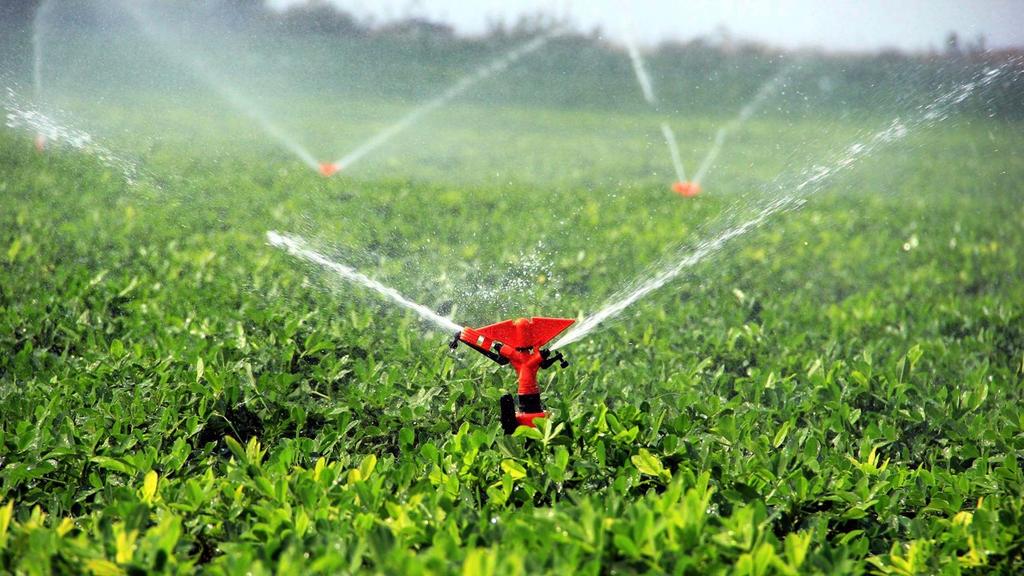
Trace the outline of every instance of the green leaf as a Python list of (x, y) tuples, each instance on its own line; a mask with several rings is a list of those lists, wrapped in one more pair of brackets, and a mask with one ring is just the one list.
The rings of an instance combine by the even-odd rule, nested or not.
[(126, 573), (116, 564), (108, 560), (100, 559), (91, 559), (86, 561), (85, 565), (89, 572), (94, 576), (121, 576)]
[(635, 441), (639, 432), (639, 426), (633, 426), (627, 429), (624, 428), (613, 437), (618, 443), (629, 444)]
[(3, 550), (6, 546), (8, 531), (12, 521), (14, 501), (10, 499), (7, 504), (0, 509), (0, 550)]
[(404, 446), (408, 446), (412, 445), (415, 441), (415, 433), (412, 428), (407, 426), (402, 428), (399, 432), (399, 440), (400, 444)]
[(94, 456), (89, 460), (102, 468), (127, 474), (132, 474), (136, 471), (131, 466), (124, 461), (109, 457), (101, 456)]
[(373, 472), (377, 464), (377, 458), (375, 454), (370, 454), (364, 457), (359, 467), (360, 476), (364, 480), (368, 479)]
[(524, 437), (538, 441), (544, 441), (544, 436), (540, 431), (533, 427), (523, 426), (519, 426), (513, 434), (513, 437)]
[(777, 449), (780, 447), (785, 440), (791, 428), (791, 422), (787, 421), (782, 425), (776, 433), (773, 440), (773, 447)]
[(7, 251), (7, 258), (10, 263), (13, 263), (21, 249), (22, 243), (20, 237), (15, 239), (9, 247)]
[(158, 476), (157, 472), (151, 470), (146, 474), (141, 492), (142, 500), (147, 503), (152, 503), (157, 492), (158, 482)]
[(234, 438), (230, 436), (225, 436), (224, 441), (230, 451), (240, 463), (248, 463), (246, 452), (242, 445)]
[(906, 358), (909, 366), (910, 371), (913, 371), (917, 363), (922, 356), (924, 352), (921, 348), (920, 344), (916, 344), (910, 348), (906, 354)]
[(501, 462), (501, 468), (514, 479), (519, 479), (523, 478), (527, 475), (525, 468), (516, 462), (510, 459), (506, 459)]
[(616, 547), (625, 555), (634, 558), (639, 558), (641, 554), (639, 549), (633, 541), (626, 534), (616, 534), (613, 540)]
[(809, 532), (793, 532), (786, 536), (784, 544), (786, 559), (789, 566), (795, 570), (799, 568), (804, 563), (811, 541), (812, 534)]
[(556, 466), (562, 470), (564, 470), (567, 468), (570, 458), (568, 449), (564, 446), (558, 446), (555, 450), (555, 462)]
[(666, 481), (670, 476), (658, 457), (652, 454), (646, 448), (641, 448), (638, 454), (631, 457), (632, 463), (642, 474), (655, 477)]

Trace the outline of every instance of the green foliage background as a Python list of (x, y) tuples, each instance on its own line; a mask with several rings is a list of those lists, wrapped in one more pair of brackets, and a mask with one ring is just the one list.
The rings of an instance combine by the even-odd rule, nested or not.
[[(657, 116), (607, 97), (598, 105), (509, 97), (490, 106), (486, 90), (431, 119), (416, 140), (390, 148), (365, 174), (322, 181), (200, 100), (167, 102), (154, 93), (135, 93), (136, 108), (63, 96), (81, 117), (102, 127), (145, 125), (143, 132), (111, 138), (138, 161), (143, 174), (135, 185), (88, 155), (56, 147), (38, 155), (25, 133), (5, 129), (0, 140), (0, 569), (16, 573), (88, 572), (331, 573), (959, 573), (1024, 570), (1024, 408), (1022, 137), (1019, 122), (963, 110), (950, 121), (868, 159), (811, 198), (803, 209), (781, 215), (628, 312), (623, 320), (568, 349), (572, 367), (543, 375), (551, 419), (506, 438), (497, 424), (497, 399), (510, 388), (510, 375), (445, 347), (446, 337), (265, 245), (266, 229), (306, 232), (326, 251), (465, 321), (482, 324), (500, 313), (585, 313), (664, 256), (752, 213), (778, 193), (773, 178), (804, 168), (803, 159), (842, 148), (884, 122), (886, 107), (907, 110), (913, 102), (877, 96), (866, 83), (879, 108), (843, 116), (838, 102), (758, 117), (737, 134), (701, 198), (684, 201), (666, 192), (660, 148), (649, 145)], [(549, 265), (523, 291), (494, 299), (458, 296), (468, 281), (491, 285), (539, 238)], [(690, 136), (689, 164), (733, 111), (733, 98), (670, 116), (678, 133)], [(350, 93), (342, 102), (302, 102), (310, 131), (333, 105), (387, 117), (401, 102)], [(624, 76), (613, 88), (628, 95), (628, 69), (619, 66), (567, 84)], [(338, 141), (372, 131), (380, 121), (356, 115)], [(483, 125), (496, 127), (490, 146), (475, 146)], [(513, 177), (482, 177), (507, 160)], [(497, 86), (523, 86), (520, 67)], [(668, 77), (674, 63), (662, 56), (653, 63)], [(757, 86), (735, 87), (737, 104)], [(152, 108), (163, 112), (149, 124), (139, 120)], [(454, 59), (449, 77), (466, 67)]]

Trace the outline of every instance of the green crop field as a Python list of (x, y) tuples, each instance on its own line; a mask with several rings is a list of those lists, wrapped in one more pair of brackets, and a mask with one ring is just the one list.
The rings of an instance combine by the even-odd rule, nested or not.
[[(697, 198), (682, 198), (667, 190), (673, 176), (657, 128), (662, 115), (638, 106), (522, 98), (490, 104), (480, 93), (440, 109), (348, 173), (325, 180), (286, 154), (232, 110), (212, 98), (138, 90), (129, 98), (76, 95), (69, 78), (53, 106), (96, 138), (80, 150), (56, 140), (40, 154), (22, 125), (0, 130), (0, 573), (422, 574), (850, 574), (1022, 573), (1024, 566), (1024, 124), (1006, 114), (977, 114), (984, 90), (926, 123), (921, 105), (947, 88), (921, 85), (919, 101), (897, 101), (865, 83), (856, 115), (806, 104), (805, 94), (782, 95), (734, 132)], [(645, 278), (676, 262), (799, 188), (801, 203), (770, 215), (564, 351), (572, 365), (540, 373), (550, 418), (506, 437), (498, 423), (498, 398), (513, 389), (514, 375), (463, 349), (451, 353), (447, 335), (369, 292), (268, 245), (267, 230), (300, 235), (322, 252), (471, 327), (525, 315), (585, 317)], [(372, 135), (410, 107), (406, 98), (313, 92), (280, 96), (275, 114), (326, 158)], [(667, 113), (691, 168), (757, 83), (717, 106)], [(895, 117), (907, 122), (906, 135), (857, 155)], [(635, 92), (627, 66), (612, 89)], [(668, 57), (655, 61), (661, 78), (672, 73)], [(810, 86), (825, 63), (801, 71)], [(817, 164), (837, 169), (816, 181)]]

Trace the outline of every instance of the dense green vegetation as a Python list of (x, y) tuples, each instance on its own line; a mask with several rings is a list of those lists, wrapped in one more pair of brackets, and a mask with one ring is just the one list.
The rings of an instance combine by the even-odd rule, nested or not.
[[(745, 220), (802, 181), (801, 170), (835, 160), (898, 114), (905, 119), (946, 68), (902, 62), (899, 77), (919, 95), (898, 98), (883, 84), (852, 76), (859, 104), (848, 109), (827, 94), (788, 93), (736, 133), (695, 200), (671, 195), (655, 114), (622, 99), (638, 99), (623, 54), (586, 44), (602, 56), (563, 78), (563, 87), (604, 86), (592, 99), (519, 93), (554, 73), (560, 48), (433, 116), (351, 172), (326, 181), (300, 165), (229, 109), (185, 88), (163, 95), (158, 85), (93, 82), (79, 95), (70, 76), (56, 82), (47, 102), (139, 168), (135, 183), (96, 157), (54, 143), (40, 155), (25, 130), (0, 130), (0, 573), (444, 573), (914, 574), (1024, 571), (1024, 153), (1024, 132), (1002, 104), (1011, 78), (974, 98), (937, 127), (919, 130), (812, 189), (803, 208), (777, 215), (582, 341), (564, 349), (573, 365), (541, 374), (552, 419), (504, 437), (497, 422), (498, 398), (512, 388), (512, 373), (446, 347), (448, 335), (266, 245), (266, 230), (300, 233), (326, 252), (461, 322), (476, 325), (519, 314), (585, 315), (656, 266), (688, 253), (703, 239)], [(364, 139), (480, 57), (463, 45), (422, 94), (282, 91), (264, 103), (328, 158)], [(693, 167), (716, 133), (779, 63), (753, 58), (714, 64), (728, 96), (666, 114), (681, 137), (684, 160)], [(668, 78), (673, 65), (666, 48), (652, 66)], [(797, 70), (813, 86), (825, 62)], [(693, 97), (667, 87), (667, 102)]]
[[(463, 255), (466, 267), (517, 258), (512, 247), (439, 231), (496, 229), (517, 239), (515, 208), (545, 195), (594, 197), (594, 190), (501, 189), (386, 181), (353, 185), (256, 166), (246, 174), (184, 160), (200, 177), (129, 186), (90, 157), (58, 151), (38, 156), (21, 133), (3, 134), (0, 399), (0, 563), (11, 571), (248, 570), (496, 573), (509, 570), (738, 572), (949, 572), (985, 566), (1016, 572), (1022, 563), (1024, 413), (1021, 409), (1023, 284), (1020, 132), (1012, 125), (937, 130), (866, 163), (798, 211), (784, 216), (632, 311), (627, 320), (568, 350), (574, 366), (550, 377), (548, 401), (556, 416), (537, 430), (503, 438), (496, 422), (496, 401), (511, 379), (469, 357), (448, 355), (443, 335), (425, 335), (415, 321), (346, 286), (324, 293), (330, 277), (303, 278), (307, 269), (264, 245), (266, 228), (317, 229), (343, 246), (377, 246), (360, 263), (391, 250), (376, 274), (439, 306), (443, 287), (419, 288), (430, 269), (407, 270), (428, 243)], [(564, 280), (562, 303), (536, 302), (531, 311), (566, 313), (593, 306), (620, 284), (614, 271), (627, 251), (654, 260), (680, 237), (679, 223), (695, 230), (735, 203), (735, 193), (711, 194), (684, 205), (652, 183), (629, 200), (635, 219), (600, 210), (619, 226), (594, 226), (587, 240), (593, 248), (577, 263), (575, 246), (557, 247), (549, 276)], [(562, 215), (535, 210), (539, 230)], [(347, 209), (364, 223), (352, 229), (342, 218)], [(765, 149), (739, 142), (739, 157)], [(584, 225), (588, 210), (568, 212)], [(602, 254), (601, 244), (629, 243)], [(459, 261), (440, 270), (456, 276)]]

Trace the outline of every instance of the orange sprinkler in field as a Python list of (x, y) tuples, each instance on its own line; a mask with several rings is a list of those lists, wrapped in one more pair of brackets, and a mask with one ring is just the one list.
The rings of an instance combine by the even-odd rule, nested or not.
[(47, 139), (45, 135), (41, 133), (36, 135), (34, 140), (34, 144), (36, 151), (41, 153), (44, 152), (47, 144)]
[(687, 198), (696, 196), (700, 193), (701, 189), (700, 185), (696, 182), (686, 181), (677, 181), (672, 186), (673, 191), (682, 196)]
[(501, 397), (501, 423), (506, 434), (511, 434), (519, 425), (534, 427), (534, 418), (547, 417), (541, 402), (537, 376), (538, 369), (548, 368), (557, 362), (564, 368), (568, 365), (561, 352), (553, 353), (549, 350), (541, 348), (573, 323), (572, 319), (535, 317), (509, 320), (477, 329), (467, 328), (456, 334), (450, 345), (453, 350), (462, 342), (501, 365), (511, 364), (518, 377), (518, 405), (511, 394)]
[(329, 162), (325, 163), (321, 163), (319, 166), (319, 171), (323, 177), (330, 177), (340, 170), (342, 168), (336, 163)]

